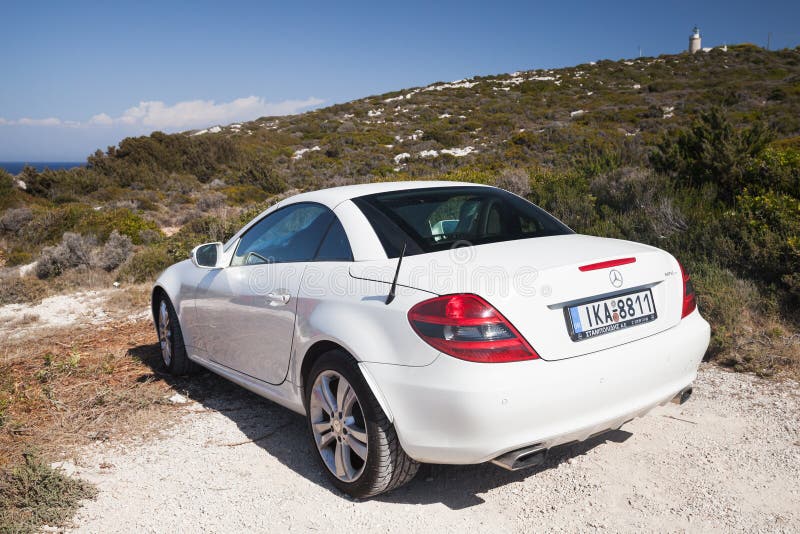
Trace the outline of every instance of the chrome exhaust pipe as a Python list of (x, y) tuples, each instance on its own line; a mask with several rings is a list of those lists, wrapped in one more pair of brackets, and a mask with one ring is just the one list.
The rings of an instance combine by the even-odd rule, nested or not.
[(688, 401), (692, 394), (693, 390), (692, 386), (688, 386), (681, 391), (673, 398), (671, 402), (681, 405)]
[(508, 470), (512, 471), (540, 465), (545, 461), (547, 454), (547, 449), (538, 444), (511, 451), (500, 456), (490, 461), (494, 464)]

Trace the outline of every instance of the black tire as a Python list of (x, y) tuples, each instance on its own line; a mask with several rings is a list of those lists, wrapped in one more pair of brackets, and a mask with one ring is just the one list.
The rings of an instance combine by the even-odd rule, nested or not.
[[(161, 350), (162, 362), (169, 373), (176, 376), (181, 376), (193, 373), (197, 368), (196, 364), (188, 358), (180, 325), (176, 312), (169, 298), (165, 295), (161, 294), (158, 299), (155, 319), (157, 334), (159, 338), (159, 349)], [(160, 315), (162, 306), (165, 306), (169, 320), (167, 327), (169, 331), (169, 335), (165, 337), (162, 333), (162, 324)], [(164, 343), (167, 343), (170, 351), (170, 357), (165, 356)]]
[[(337, 489), (356, 498), (369, 498), (392, 490), (405, 484), (415, 477), (420, 464), (409, 457), (402, 448), (393, 425), (389, 421), (363, 377), (354, 358), (342, 350), (334, 350), (324, 354), (315, 362), (305, 384), (305, 397), (309, 435), (314, 453), (323, 470)], [(312, 390), (318, 376), (327, 371), (334, 371), (345, 378), (355, 393), (363, 415), (368, 440), (367, 445), (367, 458), (360, 476), (352, 482), (341, 480), (327, 466), (318, 447), (312, 426), (311, 400)]]

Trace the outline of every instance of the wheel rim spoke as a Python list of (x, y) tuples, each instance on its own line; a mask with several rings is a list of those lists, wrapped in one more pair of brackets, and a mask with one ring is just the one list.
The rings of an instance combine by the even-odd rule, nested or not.
[(352, 411), (354, 403), (358, 400), (353, 389), (348, 385), (348, 389), (340, 405), (340, 410), (345, 414), (350, 415)]
[(345, 380), (339, 380), (337, 388), (337, 392), (336, 405), (338, 412), (345, 412), (345, 400), (350, 396), (354, 396), (352, 389), (349, 383)]
[(321, 391), (323, 395), (325, 401), (331, 413), (335, 412), (338, 410), (334, 394), (331, 390), (330, 383), (331, 382), (330, 377), (322, 380), (321, 387)]
[(333, 432), (328, 431), (328, 432), (320, 435), (318, 442), (318, 447), (320, 450), (324, 449), (330, 445), (331, 441), (335, 440), (335, 436)]
[(365, 429), (358, 427), (352, 417), (349, 417), (345, 422), (345, 427), (347, 431), (348, 435), (353, 436), (358, 440), (364, 444), (368, 443), (367, 442), (367, 434)]
[(333, 414), (333, 409), (323, 391), (323, 386), (320, 384), (314, 386), (312, 393), (312, 401), (316, 401), (316, 406), (323, 410), (330, 418)]
[(335, 465), (336, 475), (341, 478), (345, 478), (347, 474), (345, 468), (344, 449), (343, 444), (339, 441), (337, 441), (335, 447)]
[(366, 460), (367, 452), (367, 448), (365, 444), (356, 439), (353, 435), (348, 433), (345, 437), (345, 441), (348, 447), (363, 460)]

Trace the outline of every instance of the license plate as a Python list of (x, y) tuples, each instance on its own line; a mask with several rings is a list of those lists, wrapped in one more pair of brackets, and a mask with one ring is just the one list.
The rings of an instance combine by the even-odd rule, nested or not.
[(651, 290), (649, 289), (564, 308), (571, 340), (579, 341), (614, 332), (653, 321), (657, 318), (656, 309)]

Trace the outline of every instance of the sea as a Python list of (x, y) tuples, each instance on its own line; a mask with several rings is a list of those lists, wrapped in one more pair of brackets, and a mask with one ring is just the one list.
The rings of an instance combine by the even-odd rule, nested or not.
[(78, 167), (86, 166), (86, 162), (71, 162), (57, 161), (37, 162), (33, 161), (27, 162), (12, 161), (14, 162), (4, 161), (0, 161), (0, 167), (15, 176), (21, 172), (25, 165), (28, 165), (35, 168), (39, 171), (46, 169), (54, 170), (67, 169)]

